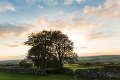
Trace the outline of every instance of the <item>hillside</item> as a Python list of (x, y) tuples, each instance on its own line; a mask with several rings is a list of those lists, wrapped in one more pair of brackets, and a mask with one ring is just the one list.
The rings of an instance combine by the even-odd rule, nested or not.
[(83, 57), (79, 57), (79, 60), (82, 62), (111, 62), (120, 63), (120, 55), (106, 55), (104, 56), (95, 56)]
[(0, 64), (17, 64), (22, 60), (3, 60), (5, 61), (0, 61)]
[[(82, 62), (111, 62), (120, 63), (120, 55), (107, 55), (105, 56), (95, 56), (83, 57), (79, 57), (79, 60)], [(22, 60), (3, 60), (5, 61), (0, 61), (0, 64), (16, 64), (20, 62)]]

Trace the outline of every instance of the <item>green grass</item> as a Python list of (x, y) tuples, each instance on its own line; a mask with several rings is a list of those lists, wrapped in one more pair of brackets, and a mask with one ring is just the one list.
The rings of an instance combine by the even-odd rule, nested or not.
[(61, 74), (50, 74), (46, 76), (39, 76), (33, 75), (29, 75), (25, 74), (27, 75), (23, 74), (25, 75), (21, 74), (14, 74), (12, 73), (0, 72), (0, 80), (73, 80), (73, 76)]
[[(58, 74), (49, 74), (46, 76), (39, 76), (35, 75), (21, 74), (8, 73), (4, 72), (0, 72), (0, 80), (74, 80), (74, 76), (70, 75)], [(67, 67), (73, 69), (75, 71), (77, 69), (92, 69), (100, 67), (100, 66), (91, 67), (87, 67), (81, 66), (80, 67), (77, 65), (76, 64), (71, 66), (67, 64), (65, 64), (64, 67)], [(83, 77), (79, 77), (78, 80), (120, 80), (120, 79), (115, 79), (111, 78), (113, 79), (103, 78), (93, 78)]]
[(93, 66), (87, 67), (83, 66), (79, 66), (76, 64), (70, 66), (69, 64), (64, 64), (64, 68), (65, 67), (75, 70), (74, 71), (78, 69), (90, 69), (101, 68), (103, 66)]
[[(29, 75), (25, 74), (27, 75), (23, 74), (25, 75), (21, 74), (17, 74), (2, 72), (0, 72), (0, 80), (74, 80), (74, 76), (59, 74), (50, 74), (46, 76), (39, 76), (33, 75)], [(79, 79), (77, 80), (120, 80), (120, 79), (115, 79), (111, 78), (113, 79), (103, 78), (89, 78), (83, 77), (79, 77)]]

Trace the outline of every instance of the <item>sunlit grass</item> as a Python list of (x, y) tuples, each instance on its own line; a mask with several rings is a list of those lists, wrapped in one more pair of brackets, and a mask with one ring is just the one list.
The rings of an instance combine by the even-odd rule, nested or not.
[(103, 66), (91, 66), (87, 67), (86, 65), (86, 67), (81, 65), (80, 67), (78, 64), (68, 65), (70, 64), (64, 64), (64, 68), (65, 67), (75, 70), (74, 71), (78, 69), (90, 69), (101, 68)]

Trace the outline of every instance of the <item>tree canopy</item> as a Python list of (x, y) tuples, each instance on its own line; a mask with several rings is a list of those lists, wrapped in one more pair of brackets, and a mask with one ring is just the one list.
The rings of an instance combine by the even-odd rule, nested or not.
[(64, 34), (60, 31), (48, 31), (44, 30), (42, 31), (37, 33), (33, 33), (28, 36), (28, 40), (25, 43), (25, 45), (27, 45), (31, 46), (31, 49), (29, 49), (28, 54), (28, 58), (31, 59), (38, 68), (42, 68), (43, 69), (47, 67), (55, 67), (59, 68), (63, 67), (63, 61), (67, 59), (69, 56), (69, 59), (75, 58), (76, 54), (73, 51), (74, 46), (72, 41), (68, 38), (68, 36)]

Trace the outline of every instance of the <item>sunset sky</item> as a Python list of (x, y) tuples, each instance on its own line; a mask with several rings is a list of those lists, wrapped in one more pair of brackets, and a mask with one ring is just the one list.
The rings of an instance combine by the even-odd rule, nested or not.
[(26, 57), (27, 51), (30, 47), (29, 46), (25, 46), (24, 43), (27, 39), (28, 34), (32, 33), (33, 32), (37, 32), (43, 30), (60, 30), (64, 33), (68, 35), (70, 39), (74, 42), (74, 51), (80, 56), (86, 56), (107, 55), (120, 55), (120, 0), (0, 0), (0, 60), (13, 59), (22, 59)]

